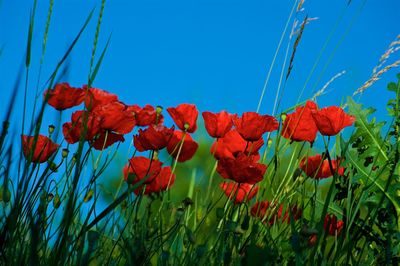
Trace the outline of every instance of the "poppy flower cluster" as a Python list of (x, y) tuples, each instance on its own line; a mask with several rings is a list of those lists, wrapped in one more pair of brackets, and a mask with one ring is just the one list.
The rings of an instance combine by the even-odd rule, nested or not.
[(138, 156), (130, 159), (127, 165), (123, 168), (124, 179), (131, 185), (137, 185), (140, 181), (140, 183), (134, 191), (134, 193), (138, 195), (138, 194), (142, 193), (146, 195), (152, 193), (157, 193), (165, 190), (173, 184), (175, 180), (175, 174), (172, 173), (171, 167), (167, 166), (162, 168), (162, 163), (156, 159), (150, 159), (142, 156)]
[(267, 169), (266, 165), (258, 162), (260, 158), (259, 151), (264, 143), (263, 138), (263, 134), (274, 131), (278, 129), (278, 122), (274, 117), (253, 112), (245, 112), (240, 118), (235, 114), (230, 114), (224, 110), (218, 113), (205, 112), (201, 113), (204, 119), (205, 127), (209, 135), (216, 139), (211, 148), (211, 152), (218, 161), (216, 171), (220, 174), (222, 178), (232, 180), (236, 183), (231, 183), (223, 182), (220, 186), (228, 197), (234, 200), (235, 203), (241, 203), (254, 197), (258, 190), (255, 184), (261, 181)]
[(331, 160), (331, 165), (329, 165), (328, 159), (324, 158), (326, 156), (319, 154), (307, 157), (302, 159), (299, 166), (302, 171), (309, 177), (316, 179), (321, 179), (330, 177), (337, 173), (337, 175), (342, 176), (344, 175), (344, 167), (340, 166), (340, 160)]
[[(194, 132), (197, 128), (197, 122), (198, 112), (196, 106), (191, 104), (182, 104), (175, 107), (171, 107), (167, 109), (172, 118), (179, 130), (175, 130), (175, 126), (167, 127), (163, 125), (162, 107), (155, 108), (149, 105), (137, 112), (136, 120), (138, 121), (137, 125), (141, 127), (146, 127), (143, 129), (139, 129), (137, 134), (133, 138), (134, 145), (138, 152), (151, 151), (157, 153), (165, 148), (170, 155), (179, 162), (183, 162), (191, 159), (194, 155), (199, 145), (193, 139), (190, 134)], [(133, 190), (137, 194), (142, 193), (146, 194), (155, 193), (166, 190), (174, 184), (175, 176), (170, 167), (161, 167), (162, 163), (156, 158), (147, 159), (149, 158), (139, 156), (131, 158), (123, 171), (125, 180), (130, 184), (135, 185), (141, 182), (137, 189)]]
[(256, 217), (269, 224), (269, 225), (273, 225), (277, 221), (285, 222), (289, 224), (291, 215), (295, 221), (301, 218), (302, 214), (302, 210), (297, 207), (296, 205), (292, 207), (287, 209), (284, 212), (284, 205), (280, 204), (278, 208), (275, 204), (272, 204), (268, 201), (262, 201), (260, 202), (256, 202), (251, 209), (250, 213), (254, 217)]
[(346, 114), (342, 108), (336, 106), (332, 106), (319, 109), (316, 103), (308, 100), (304, 106), (297, 107), (293, 113), (287, 114), (283, 122), (281, 134), (283, 137), (295, 141), (306, 141), (312, 143), (314, 142), (318, 131), (322, 136), (332, 136), (336, 135), (344, 128), (352, 125), (356, 117)]
[(116, 95), (100, 89), (94, 88), (89, 88), (85, 85), (81, 88), (72, 87), (67, 83), (61, 83), (56, 85), (53, 89), (44, 91), (44, 98), (48, 101), (46, 102), (57, 110), (62, 111), (79, 105), (84, 102), (86, 109), (75, 111), (71, 116), (71, 122), (64, 123), (62, 128), (64, 137), (69, 144), (73, 144), (79, 142), (81, 138), (89, 142), (94, 149), (101, 150), (110, 146), (115, 143), (124, 141), (124, 134), (131, 132), (136, 124), (135, 113), (132, 111), (136, 108), (127, 105), (120, 101)]
[[(323, 226), (325, 233), (329, 236), (336, 236), (340, 235), (344, 226), (344, 224), (343, 220), (338, 220), (338, 218), (333, 214), (327, 214), (324, 219), (324, 223)], [(312, 234), (308, 239), (308, 243), (310, 246), (314, 246), (317, 242), (317, 236), (316, 234)]]

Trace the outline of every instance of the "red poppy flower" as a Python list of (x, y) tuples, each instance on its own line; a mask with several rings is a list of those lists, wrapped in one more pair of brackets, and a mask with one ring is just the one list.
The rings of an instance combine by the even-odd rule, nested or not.
[(250, 184), (244, 183), (232, 183), (224, 182), (220, 184), (221, 189), (224, 190), (225, 195), (231, 199), (235, 198), (234, 199), (234, 203), (237, 204), (242, 203), (245, 201), (249, 201), (257, 194), (258, 190), (258, 186)]
[(157, 124), (158, 125), (163, 123), (163, 117), (161, 113), (157, 113), (157, 111), (154, 107), (150, 105), (147, 105), (141, 109), (138, 105), (128, 106), (128, 110), (134, 113), (135, 115), (136, 120), (136, 124), (139, 126), (146, 126), (153, 125)]
[(56, 84), (52, 90), (46, 90), (44, 93), (44, 98), (48, 97), (48, 101), (47, 103), (56, 109), (60, 111), (80, 105), (83, 102), (85, 93), (82, 89), (78, 88), (71, 87), (68, 83), (60, 83)]
[(233, 180), (239, 183), (243, 183), (254, 184), (261, 181), (267, 169), (266, 165), (255, 162), (252, 156), (248, 157), (243, 153), (239, 153), (236, 158), (221, 158), (218, 162), (216, 171), (224, 178)]
[(278, 121), (272, 116), (266, 115), (261, 115), (255, 112), (244, 112), (241, 118), (234, 119), (234, 124), (236, 128), (239, 133), (245, 140), (250, 141), (256, 141), (260, 139), (265, 132), (270, 132), (274, 131), (278, 129), (279, 125)]
[(266, 216), (268, 208), (269, 208), (270, 204), (268, 201), (264, 201), (260, 202), (256, 202), (252, 207), (250, 212), (253, 217), (257, 217), (261, 219), (264, 219), (265, 215)]
[(205, 123), (205, 127), (209, 135), (214, 138), (219, 138), (224, 137), (225, 134), (232, 128), (233, 124), (233, 117), (237, 116), (235, 115), (230, 114), (225, 111), (222, 111), (219, 113), (206, 112), (208, 111), (202, 113), (203, 118)]
[(91, 115), (101, 118), (101, 126), (100, 124), (101, 129), (115, 132), (119, 134), (126, 134), (132, 131), (136, 123), (134, 114), (128, 110), (127, 106), (121, 102), (116, 101), (105, 104), (100, 104), (95, 107), (92, 111)]
[(102, 150), (107, 148), (117, 142), (122, 142), (125, 140), (123, 136), (119, 134), (104, 131), (91, 143), (92, 147), (97, 150)]
[(309, 238), (308, 241), (308, 245), (311, 246), (315, 246), (315, 245), (317, 242), (317, 236), (316, 234), (312, 234)]
[(197, 124), (196, 123), (198, 115), (198, 111), (195, 105), (191, 104), (181, 104), (176, 107), (171, 107), (167, 108), (167, 110), (177, 126), (183, 131), (185, 131), (191, 133), (195, 132), (197, 128)]
[(241, 152), (244, 152), (245, 154), (258, 155), (258, 152), (264, 144), (264, 142), (262, 138), (257, 141), (250, 143), (243, 139), (239, 133), (234, 129), (225, 134), (225, 136), (219, 139), (213, 144), (211, 148), (211, 152), (217, 160), (224, 158), (235, 158), (236, 155)]
[(355, 117), (347, 114), (342, 108), (335, 106), (329, 106), (331, 107), (326, 107), (319, 110), (313, 110), (311, 113), (317, 127), (321, 135), (328, 136), (333, 136), (339, 133), (344, 127), (350, 126), (355, 122)]
[(95, 88), (90, 88), (89, 90), (85, 84), (82, 89), (85, 91), (85, 100), (84, 98), (86, 109), (91, 110), (95, 108), (100, 105), (105, 105), (112, 102), (118, 101), (118, 96), (101, 89)]
[(123, 171), (125, 180), (133, 185), (140, 181), (144, 184), (148, 184), (152, 182), (159, 174), (161, 170), (162, 164), (159, 160), (151, 160), (145, 157), (140, 156), (129, 159), (128, 164), (124, 167)]
[(148, 150), (161, 150), (167, 146), (174, 132), (174, 126), (168, 128), (162, 125), (150, 125), (147, 129), (143, 130), (139, 129), (138, 135), (134, 135), (134, 144), (137, 150), (141, 152)]
[(345, 223), (341, 220), (337, 220), (337, 218), (334, 214), (328, 215), (330, 214), (327, 214), (324, 220), (324, 228), (325, 230), (328, 234), (333, 236), (338, 235), (340, 234), (343, 228), (344, 224)]
[[(167, 146), (167, 150), (169, 154), (179, 162), (184, 162), (191, 159), (194, 155), (198, 148), (198, 145), (192, 138), (188, 133), (186, 133), (183, 142), (181, 150), (180, 147), (184, 133), (180, 131), (175, 130)], [(178, 154), (179, 152), (179, 158), (177, 158)]]
[(22, 143), (23, 153), (26, 159), (29, 159), (29, 156), (32, 156), (31, 161), (35, 163), (41, 163), (45, 162), (55, 153), (59, 146), (59, 145), (52, 142), (52, 140), (47, 137), (43, 135), (38, 135), (34, 151), (32, 151), (35, 137), (34, 136), (30, 136), (22, 135), (21, 137)]
[[(322, 155), (318, 154), (317, 155), (308, 157), (301, 160), (300, 165), (299, 167), (305, 172), (307, 176), (317, 179), (320, 179), (327, 178), (333, 175), (329, 165), (329, 161), (326, 159), (323, 160)], [(331, 160), (332, 166), (332, 167), (335, 173), (336, 171), (338, 175), (343, 176), (344, 172), (344, 168), (342, 167), (338, 167), (338, 161), (336, 160)]]
[[(171, 168), (172, 167), (162, 167), (159, 173), (150, 183), (146, 184), (144, 193), (143, 194), (147, 195), (153, 193), (159, 193), (159, 192), (167, 190), (169, 188), (174, 184), (175, 180), (175, 174), (172, 173)], [(137, 195), (141, 194), (144, 187), (144, 185), (133, 191)]]
[[(71, 122), (63, 123), (63, 131), (64, 137), (67, 142), (71, 144), (78, 142), (86, 127), (86, 135), (84, 139), (89, 141), (93, 140), (96, 135), (101, 132), (100, 123), (101, 125), (101, 117), (93, 116), (90, 112), (86, 111), (77, 111), (72, 114), (71, 118)], [(83, 122), (87, 122), (84, 125)]]
[(315, 142), (316, 135), (318, 130), (316, 126), (313, 118), (311, 114), (311, 110), (315, 110), (319, 107), (312, 101), (307, 101), (305, 106), (303, 106), (296, 108), (296, 111), (290, 114), (287, 114), (286, 119), (284, 120), (281, 133), (284, 138), (290, 139), (293, 141), (307, 141), (311, 143)]
[(271, 205), (268, 201), (264, 201), (262, 202), (256, 202), (256, 203), (251, 209), (251, 215), (265, 221), (266, 218), (269, 218), (268, 222), (270, 226), (271, 225), (272, 225), (278, 220), (282, 222), (290, 223), (290, 214), (291, 212), (292, 218), (296, 221), (301, 218), (302, 212), (296, 205), (291, 208), (290, 207), (290, 213), (289, 213), (289, 209), (284, 212), (283, 213), (284, 207), (283, 203), (282, 205), (281, 203), (277, 209), (276, 208), (272, 203)]

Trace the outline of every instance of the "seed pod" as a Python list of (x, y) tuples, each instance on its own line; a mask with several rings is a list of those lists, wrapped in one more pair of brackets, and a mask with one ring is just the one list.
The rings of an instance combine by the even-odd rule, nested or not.
[(59, 195), (58, 193), (54, 196), (53, 201), (53, 207), (56, 209), (58, 209), (61, 204), (61, 200)]
[(53, 162), (49, 162), (49, 169), (53, 172), (57, 172), (58, 168), (56, 164)]
[(83, 201), (86, 202), (90, 201), (92, 198), (94, 194), (94, 191), (91, 189), (90, 189), (85, 196)]
[(282, 122), (286, 120), (287, 116), (287, 114), (286, 113), (282, 113), (281, 116), (281, 118)]
[(62, 158), (66, 158), (68, 156), (69, 152), (69, 150), (65, 148), (62, 150)]
[(55, 126), (53, 125), (49, 125), (48, 129), (48, 133), (51, 135), (54, 131), (55, 130)]
[(47, 196), (47, 202), (49, 202), (54, 198), (54, 194), (50, 193), (48, 193)]

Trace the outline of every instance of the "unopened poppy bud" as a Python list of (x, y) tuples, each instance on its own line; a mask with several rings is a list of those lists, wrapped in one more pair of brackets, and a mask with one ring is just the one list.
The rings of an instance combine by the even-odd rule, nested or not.
[(49, 134), (52, 134), (54, 132), (55, 128), (55, 126), (53, 125), (49, 125), (48, 130)]
[(183, 204), (186, 206), (194, 205), (193, 204), (193, 200), (191, 198), (187, 197), (183, 200)]
[(54, 198), (54, 194), (50, 193), (48, 193), (47, 198), (48, 203), (49, 202)]
[(157, 106), (156, 109), (156, 113), (159, 114), (162, 112), (163, 108), (162, 106)]
[(87, 193), (84, 198), (84, 202), (87, 202), (91, 200), (93, 196), (94, 192), (91, 188)]
[(53, 172), (57, 172), (58, 167), (57, 166), (54, 162), (49, 162), (49, 169)]
[(66, 158), (68, 156), (69, 152), (69, 150), (65, 148), (62, 150), (62, 158)]
[(61, 204), (61, 200), (59, 195), (58, 193), (54, 196), (53, 201), (53, 207), (56, 209), (58, 209)]
[(270, 148), (273, 142), (273, 141), (270, 137), (267, 142), (268, 148)]
[(285, 120), (287, 116), (287, 114), (286, 113), (282, 113), (281, 116), (281, 120), (284, 121), (285, 121)]
[(154, 151), (153, 156), (153, 160), (159, 160), (158, 156), (158, 152), (156, 151)]

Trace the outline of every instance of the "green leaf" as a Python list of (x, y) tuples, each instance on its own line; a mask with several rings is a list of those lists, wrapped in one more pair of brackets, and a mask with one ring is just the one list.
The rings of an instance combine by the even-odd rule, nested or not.
[(355, 103), (349, 96), (348, 98), (349, 112), (356, 117), (355, 126), (357, 131), (353, 134), (352, 139), (362, 138), (361, 145), (366, 145), (370, 147), (366, 152), (368, 156), (377, 157), (376, 160), (382, 159), (387, 162), (388, 158), (386, 152), (387, 148), (381, 136), (381, 130), (385, 122), (376, 123), (374, 118), (369, 123), (368, 116), (374, 113), (375, 109), (369, 108), (363, 109), (361, 104)]

